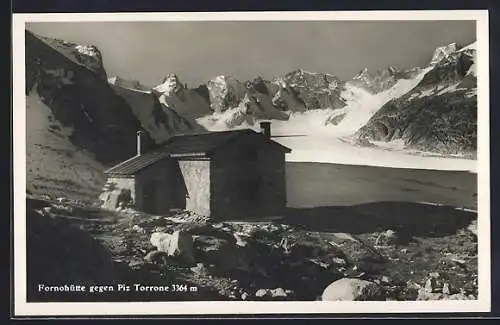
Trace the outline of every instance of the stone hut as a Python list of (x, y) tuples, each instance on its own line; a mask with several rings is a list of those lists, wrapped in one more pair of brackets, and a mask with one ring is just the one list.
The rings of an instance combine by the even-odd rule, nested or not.
[(142, 133), (138, 131), (137, 142), (137, 155), (105, 171), (107, 182), (101, 197), (104, 208), (115, 209), (120, 205), (132, 207), (136, 210), (154, 214), (167, 214), (176, 209), (187, 209), (200, 215), (217, 219), (240, 218), (282, 215), (286, 206), (285, 154), (292, 150), (272, 140), (270, 132), (270, 122), (261, 122), (262, 133), (250, 129), (179, 135), (173, 136), (159, 147), (142, 153), (141, 142)]

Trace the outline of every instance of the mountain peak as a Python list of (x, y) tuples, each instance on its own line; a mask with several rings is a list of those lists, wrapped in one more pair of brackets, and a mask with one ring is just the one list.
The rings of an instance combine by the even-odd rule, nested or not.
[(448, 57), (451, 53), (455, 52), (459, 49), (457, 47), (457, 43), (454, 42), (447, 45), (436, 48), (433, 54), (433, 56), (431, 60), (430, 65), (432, 65), (436, 64), (444, 58)]
[(168, 73), (162, 80), (160, 84), (154, 87), (153, 90), (162, 94), (167, 94), (176, 93), (184, 89), (184, 86), (180, 81), (178, 77), (175, 73)]
[(27, 30), (26, 33), (27, 38), (35, 38), (44, 43), (70, 60), (82, 66), (83, 66), (97, 74), (103, 79), (108, 79), (103, 64), (101, 51), (94, 45), (86, 44), (79, 44), (59, 39), (47, 37), (35, 34)]
[(353, 79), (359, 79), (361, 80), (366, 78), (369, 77), (368, 70), (366, 67), (364, 68), (353, 77)]

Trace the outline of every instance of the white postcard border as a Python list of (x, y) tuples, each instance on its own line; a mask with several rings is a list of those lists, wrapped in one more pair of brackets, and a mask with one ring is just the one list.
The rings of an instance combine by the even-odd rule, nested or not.
[[(489, 312), (491, 308), (490, 222), (489, 109), (489, 53), (488, 10), (437, 10), (435, 11), (346, 11), (324, 12), (251, 12), (163, 13), (70, 13), (14, 14), (12, 23), (13, 37), (13, 164), (14, 190), (14, 293), (13, 298), (15, 316), (31, 316), (150, 315), (278, 314), (359, 313)], [(478, 288), (478, 299), (474, 301), (418, 301), (346, 302), (218, 302), (214, 301), (200, 302), (135, 302), (113, 303), (104, 302), (92, 303), (26, 303), (26, 189), (25, 76), (24, 32), (26, 22), (127, 21), (260, 21), (258, 20), (279, 21), (335, 20), (353, 21), (360, 20), (400, 21), (415, 20), (475, 20), (477, 37), (478, 118)]]

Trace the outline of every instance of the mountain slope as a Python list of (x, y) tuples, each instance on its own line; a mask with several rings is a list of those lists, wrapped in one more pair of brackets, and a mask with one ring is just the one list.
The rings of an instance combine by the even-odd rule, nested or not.
[(477, 82), (474, 71), (475, 67), (475, 49), (474, 44), (457, 51), (454, 44), (437, 49), (429, 66), (429, 70), (417, 86), (399, 98), (395, 98), (383, 106), (358, 133), (359, 138), (378, 141), (385, 141), (402, 140), (406, 146), (428, 151), (438, 152), (448, 154), (471, 153), (476, 151), (477, 131)]
[(36, 92), (31, 92), (26, 98), (26, 111), (27, 131), (26, 138), (27, 190), (33, 193), (47, 194), (55, 198), (60, 196), (80, 198), (92, 198), (101, 188), (105, 181), (102, 172), (104, 166), (95, 160), (92, 154), (75, 146), (69, 139), (74, 130), (70, 127), (64, 127), (54, 117), (50, 108), (46, 106)]
[(168, 139), (172, 134), (179, 133), (186, 133), (203, 130), (196, 122), (183, 117), (175, 110), (165, 105), (161, 101), (154, 92), (127, 88), (119, 86), (111, 85), (116, 94), (125, 100), (140, 123), (141, 127), (148, 132), (154, 142), (158, 144)]
[[(67, 42), (39, 37), (26, 30), (26, 74), (27, 122), (28, 188), (36, 193), (56, 193), (56, 195), (89, 195), (94, 197), (103, 181), (102, 170), (110, 165), (131, 157), (136, 154), (136, 131), (142, 128), (146, 130), (145, 141), (151, 144), (165, 139), (170, 135), (191, 129), (189, 123), (175, 113), (163, 108), (153, 96), (135, 90), (133, 96), (124, 88), (110, 85), (98, 51), (95, 47), (77, 45)], [(137, 105), (136, 94), (140, 94), (141, 101)]]

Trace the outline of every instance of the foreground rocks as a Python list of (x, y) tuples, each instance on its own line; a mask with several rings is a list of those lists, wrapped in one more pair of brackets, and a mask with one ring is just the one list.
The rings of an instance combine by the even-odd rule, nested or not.
[(332, 283), (322, 292), (321, 300), (326, 301), (368, 301), (385, 300), (384, 292), (381, 286), (373, 282), (352, 278), (343, 278)]
[[(193, 300), (291, 300), (310, 301), (315, 300), (338, 301), (376, 300), (464, 300), (477, 299), (477, 237), (465, 227), (446, 237), (430, 237), (401, 240), (405, 234), (400, 228), (375, 231), (367, 234), (307, 231), (296, 226), (273, 222), (224, 222), (212, 223), (194, 214), (181, 211), (171, 216), (152, 216), (132, 211), (106, 212), (84, 209), (61, 208), (59, 202), (49, 206), (35, 204), (39, 218), (59, 221), (84, 231), (102, 243), (110, 252), (110, 262), (121, 265), (122, 281), (134, 281), (140, 283), (178, 283), (198, 288), (197, 293), (186, 293), (182, 298), (170, 297), (168, 299)], [(91, 261), (87, 265), (102, 265)], [(147, 294), (141, 299), (149, 299)]]
[(165, 252), (168, 256), (175, 257), (179, 256), (181, 258), (187, 263), (192, 264), (195, 262), (194, 253), (194, 249), (192, 236), (180, 231), (176, 231), (171, 234), (164, 233), (160, 232), (156, 232), (151, 235), (150, 241), (152, 245), (156, 247), (158, 251)]

